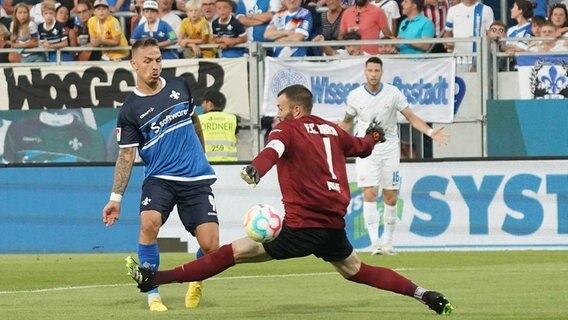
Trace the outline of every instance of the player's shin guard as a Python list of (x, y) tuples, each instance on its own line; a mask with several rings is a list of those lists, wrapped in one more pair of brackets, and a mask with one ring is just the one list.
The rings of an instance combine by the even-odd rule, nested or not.
[(376, 202), (364, 202), (363, 211), (366, 226), (369, 236), (371, 242), (371, 246), (374, 247), (378, 246), (379, 242), (378, 230), (379, 226), (379, 217)]

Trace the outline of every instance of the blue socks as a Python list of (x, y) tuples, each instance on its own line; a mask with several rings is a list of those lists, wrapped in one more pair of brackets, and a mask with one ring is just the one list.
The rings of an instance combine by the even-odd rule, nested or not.
[(204, 257), (204, 254), (201, 248), (200, 247), (196, 253), (196, 259), (198, 259), (202, 257), (203, 255)]
[[(158, 245), (159, 244), (156, 243), (147, 245), (142, 244), (138, 244), (138, 256), (140, 265), (148, 267), (155, 271), (159, 269), (160, 258)], [(158, 294), (158, 287), (148, 292), (148, 294)]]

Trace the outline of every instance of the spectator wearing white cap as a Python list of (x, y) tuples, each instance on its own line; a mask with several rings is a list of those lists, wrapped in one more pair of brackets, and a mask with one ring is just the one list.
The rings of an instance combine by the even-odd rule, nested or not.
[[(164, 21), (168, 23), (176, 33), (179, 31), (181, 24), (181, 18), (177, 15), (175, 13), (171, 12), (172, 6), (174, 0), (156, 0), (158, 6), (159, 18)], [(143, 15), (140, 20), (139, 24), (146, 22), (145, 16)]]
[(159, 13), (158, 4), (155, 0), (146, 0), (143, 4), (142, 9), (142, 13), (146, 20), (146, 21), (138, 25), (134, 31), (130, 39), (130, 43), (132, 44), (138, 40), (144, 38), (153, 38), (157, 40), (162, 54), (162, 59), (175, 59), (179, 58), (176, 49), (168, 49), (166, 48), (177, 43), (177, 35), (176, 33), (169, 24), (158, 17)]
[[(118, 19), (110, 15), (110, 11), (108, 3), (106, 0), (96, 0), (94, 3), (94, 16), (89, 19), (87, 24), (89, 32), (90, 42), (93, 47), (124, 47), (128, 46), (128, 41), (127, 41)], [(101, 59), (104, 60), (122, 60), (128, 57), (128, 50), (108, 50), (103, 52)]]

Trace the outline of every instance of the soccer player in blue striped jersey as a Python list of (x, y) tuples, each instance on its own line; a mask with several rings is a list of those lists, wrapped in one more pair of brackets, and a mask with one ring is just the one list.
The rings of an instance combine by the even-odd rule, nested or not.
[[(203, 136), (198, 117), (194, 110), (194, 106), (189, 87), (183, 78), (161, 77), (162, 58), (158, 42), (152, 38), (144, 38), (133, 43), (131, 65), (136, 74), (136, 88), (125, 100), (118, 117), (116, 132), (120, 150), (116, 163), (113, 187), (109, 201), (103, 210), (103, 221), (106, 226), (111, 226), (118, 220), (120, 213), (120, 201), (126, 189), (135, 160), (137, 151), (145, 164), (145, 178), (142, 189), (140, 208), (140, 232), (138, 250), (139, 260), (144, 265), (156, 271), (159, 266), (159, 251), (157, 243), (157, 236), (160, 228), (176, 204), (181, 221), (186, 229), (196, 237), (201, 249), (205, 254), (219, 248), (219, 234), (217, 212), (211, 187), (217, 176), (205, 157)], [(151, 311), (167, 311), (157, 290), (151, 290), (148, 296), (148, 303)], [(192, 305), (197, 306), (201, 291), (200, 284), (190, 284), (190, 291), (186, 297), (186, 306), (191, 307), (188, 303), (188, 297), (193, 296), (197, 302)]]

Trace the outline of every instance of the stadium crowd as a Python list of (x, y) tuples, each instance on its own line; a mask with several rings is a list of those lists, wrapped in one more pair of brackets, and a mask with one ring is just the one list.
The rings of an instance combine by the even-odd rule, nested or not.
[[(474, 0), (219, 0), (28, 0), (0, 0), (0, 47), (19, 49), (0, 55), (0, 62), (36, 62), (53, 61), (57, 58), (53, 50), (65, 47), (104, 47), (109, 49), (67, 51), (59, 58), (64, 61), (107, 60), (122, 60), (130, 58), (125, 48), (139, 38), (154, 37), (159, 41), (164, 59), (191, 58), (239, 57), (247, 54), (246, 48), (237, 45), (251, 42), (286, 42), (339, 40), (422, 39), (442, 37), (465, 38), (488, 35), (491, 39), (519, 37), (550, 37), (550, 40), (528, 41), (524, 40), (499, 42), (498, 49), (510, 56), (522, 51), (543, 52), (568, 51), (568, 13), (566, 0), (514, 0), (509, 10), (510, 22), (495, 20), (494, 7)], [(362, 45), (356, 54), (412, 54), (446, 52), (475, 52), (475, 44), (466, 42), (446, 42), (441, 44)], [(295, 47), (276, 47), (269, 54), (276, 57), (286, 57), (349, 54), (349, 50), (337, 50), (343, 48)], [(50, 54), (26, 51), (33, 48), (53, 49)]]

